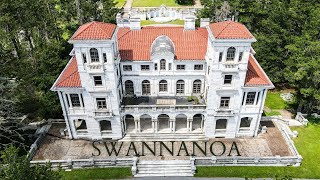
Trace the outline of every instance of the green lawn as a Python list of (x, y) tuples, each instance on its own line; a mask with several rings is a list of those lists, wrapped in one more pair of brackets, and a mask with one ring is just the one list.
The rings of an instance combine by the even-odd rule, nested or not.
[(158, 24), (173, 24), (180, 25), (184, 25), (184, 21), (182, 20), (175, 20), (168, 22), (163, 23), (159, 23), (154, 21), (148, 20), (142, 20), (141, 22), (141, 26), (149, 25)]
[(158, 7), (162, 5), (163, 4), (168, 7), (173, 7), (182, 6), (176, 3), (175, 4), (175, 0), (133, 0), (132, 7)]
[(280, 96), (280, 92), (273, 92), (269, 91), (267, 94), (266, 100), (265, 102), (265, 106), (269, 107), (271, 109), (284, 109), (288, 107), (286, 103)]
[(297, 148), (299, 152), (303, 157), (302, 166), (298, 167), (197, 167), (197, 172), (196, 176), (201, 177), (231, 177), (264, 178), (271, 177), (269, 178), (278, 177), (283, 177), (287, 176), (294, 178), (320, 178), (320, 162), (319, 158), (320, 150), (320, 133), (320, 125), (310, 124), (306, 127), (297, 127), (292, 129), (299, 132), (298, 138), (294, 139)]
[(127, 178), (132, 176), (130, 168), (95, 168), (93, 169), (80, 169), (69, 171), (63, 171), (62, 174), (62, 179), (69, 180), (78, 180), (97, 179), (120, 179)]
[(122, 8), (120, 7), (123, 7), (124, 3), (125, 5), (126, 0), (115, 0), (116, 4), (117, 2), (116, 7)]

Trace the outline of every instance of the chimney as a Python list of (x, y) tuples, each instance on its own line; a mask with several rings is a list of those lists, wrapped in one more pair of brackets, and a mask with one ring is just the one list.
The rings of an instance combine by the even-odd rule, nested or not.
[(141, 19), (137, 17), (133, 18), (130, 18), (130, 30), (140, 30), (141, 28)]
[(184, 29), (187, 30), (195, 30), (195, 17), (186, 17), (185, 20), (184, 25)]
[(209, 25), (210, 23), (210, 19), (208, 18), (201, 18), (200, 21), (200, 27), (205, 27)]

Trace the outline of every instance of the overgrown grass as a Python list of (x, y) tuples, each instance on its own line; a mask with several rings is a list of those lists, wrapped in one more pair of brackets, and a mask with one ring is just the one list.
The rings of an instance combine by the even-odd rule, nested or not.
[(299, 131), (299, 137), (294, 140), (296, 146), (299, 152), (303, 156), (302, 166), (298, 167), (197, 167), (197, 171), (196, 176), (201, 177), (231, 177), (254, 178), (281, 177), (304, 178), (320, 178), (320, 162), (319, 158), (320, 150), (320, 139), (316, 137), (320, 137), (320, 124), (310, 124), (306, 127), (296, 127), (291, 129)]
[(172, 7), (183, 6), (176, 3), (175, 4), (175, 0), (133, 0), (132, 6), (135, 7), (158, 7), (162, 5), (163, 4), (168, 7)]
[(285, 109), (289, 106), (288, 105), (280, 96), (280, 92), (271, 92), (269, 91), (266, 98), (265, 105), (266, 106), (270, 108), (271, 109)]
[(281, 115), (281, 113), (277, 111), (272, 111), (270, 112), (264, 112), (264, 114), (262, 115), (269, 116), (276, 116)]
[(116, 4), (117, 2), (116, 7), (121, 8), (122, 8), (126, 1), (127, 0), (115, 0)]
[(119, 179), (131, 177), (131, 172), (130, 168), (95, 168), (93, 169), (79, 169), (70, 171), (66, 171), (62, 172), (62, 179), (69, 180), (78, 180), (97, 179)]
[(156, 24), (173, 24), (180, 25), (184, 25), (184, 21), (182, 20), (175, 20), (167, 22), (161, 23), (149, 20), (142, 20), (141, 22), (141, 26), (151, 25)]

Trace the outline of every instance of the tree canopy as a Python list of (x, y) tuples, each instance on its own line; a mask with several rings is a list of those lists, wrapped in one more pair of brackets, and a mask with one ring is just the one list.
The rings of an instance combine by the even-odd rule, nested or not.
[(319, 31), (320, 27), (320, 3), (315, 0), (292, 0), (288, 1), (278, 0), (231, 0), (227, 1), (219, 0), (202, 0), (202, 4), (206, 7), (197, 14), (201, 18), (209, 17), (214, 21), (223, 21), (227, 19), (234, 19), (244, 24), (253, 34), (258, 41), (252, 45), (257, 54), (255, 55), (261, 65), (271, 79), (275, 84), (284, 83), (296, 89), (297, 95), (297, 99), (303, 111), (308, 113), (320, 111), (320, 85), (319, 81), (320, 69), (320, 48), (320, 35)]
[(23, 114), (31, 114), (35, 117), (44, 118), (56, 118), (61, 117), (62, 113), (57, 95), (49, 89), (70, 58), (69, 53), (73, 47), (67, 41), (75, 30), (82, 24), (94, 20), (114, 23), (116, 15), (118, 11), (113, 0), (77, 0), (73, 1), (63, 0), (47, 0), (43, 1), (35, 0), (18, 0), (14, 1), (8, 0), (3, 0), (0, 4), (0, 74), (0, 113), (1, 117), (17, 116)]
[(61, 177), (60, 172), (58, 171), (51, 170), (51, 166), (50, 163), (44, 166), (35, 165), (31, 165), (27, 157), (28, 156), (19, 156), (19, 149), (18, 149), (13, 146), (11, 146), (6, 149), (2, 151), (1, 150), (0, 173), (0, 179), (13, 180), (59, 180)]

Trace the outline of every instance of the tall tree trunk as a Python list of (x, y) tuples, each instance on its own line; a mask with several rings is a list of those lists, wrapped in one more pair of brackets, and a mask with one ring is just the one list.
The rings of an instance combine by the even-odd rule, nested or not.
[(82, 11), (80, 7), (80, 0), (75, 0), (76, 5), (77, 17), (79, 21), (80, 25), (84, 24), (83, 23)]

